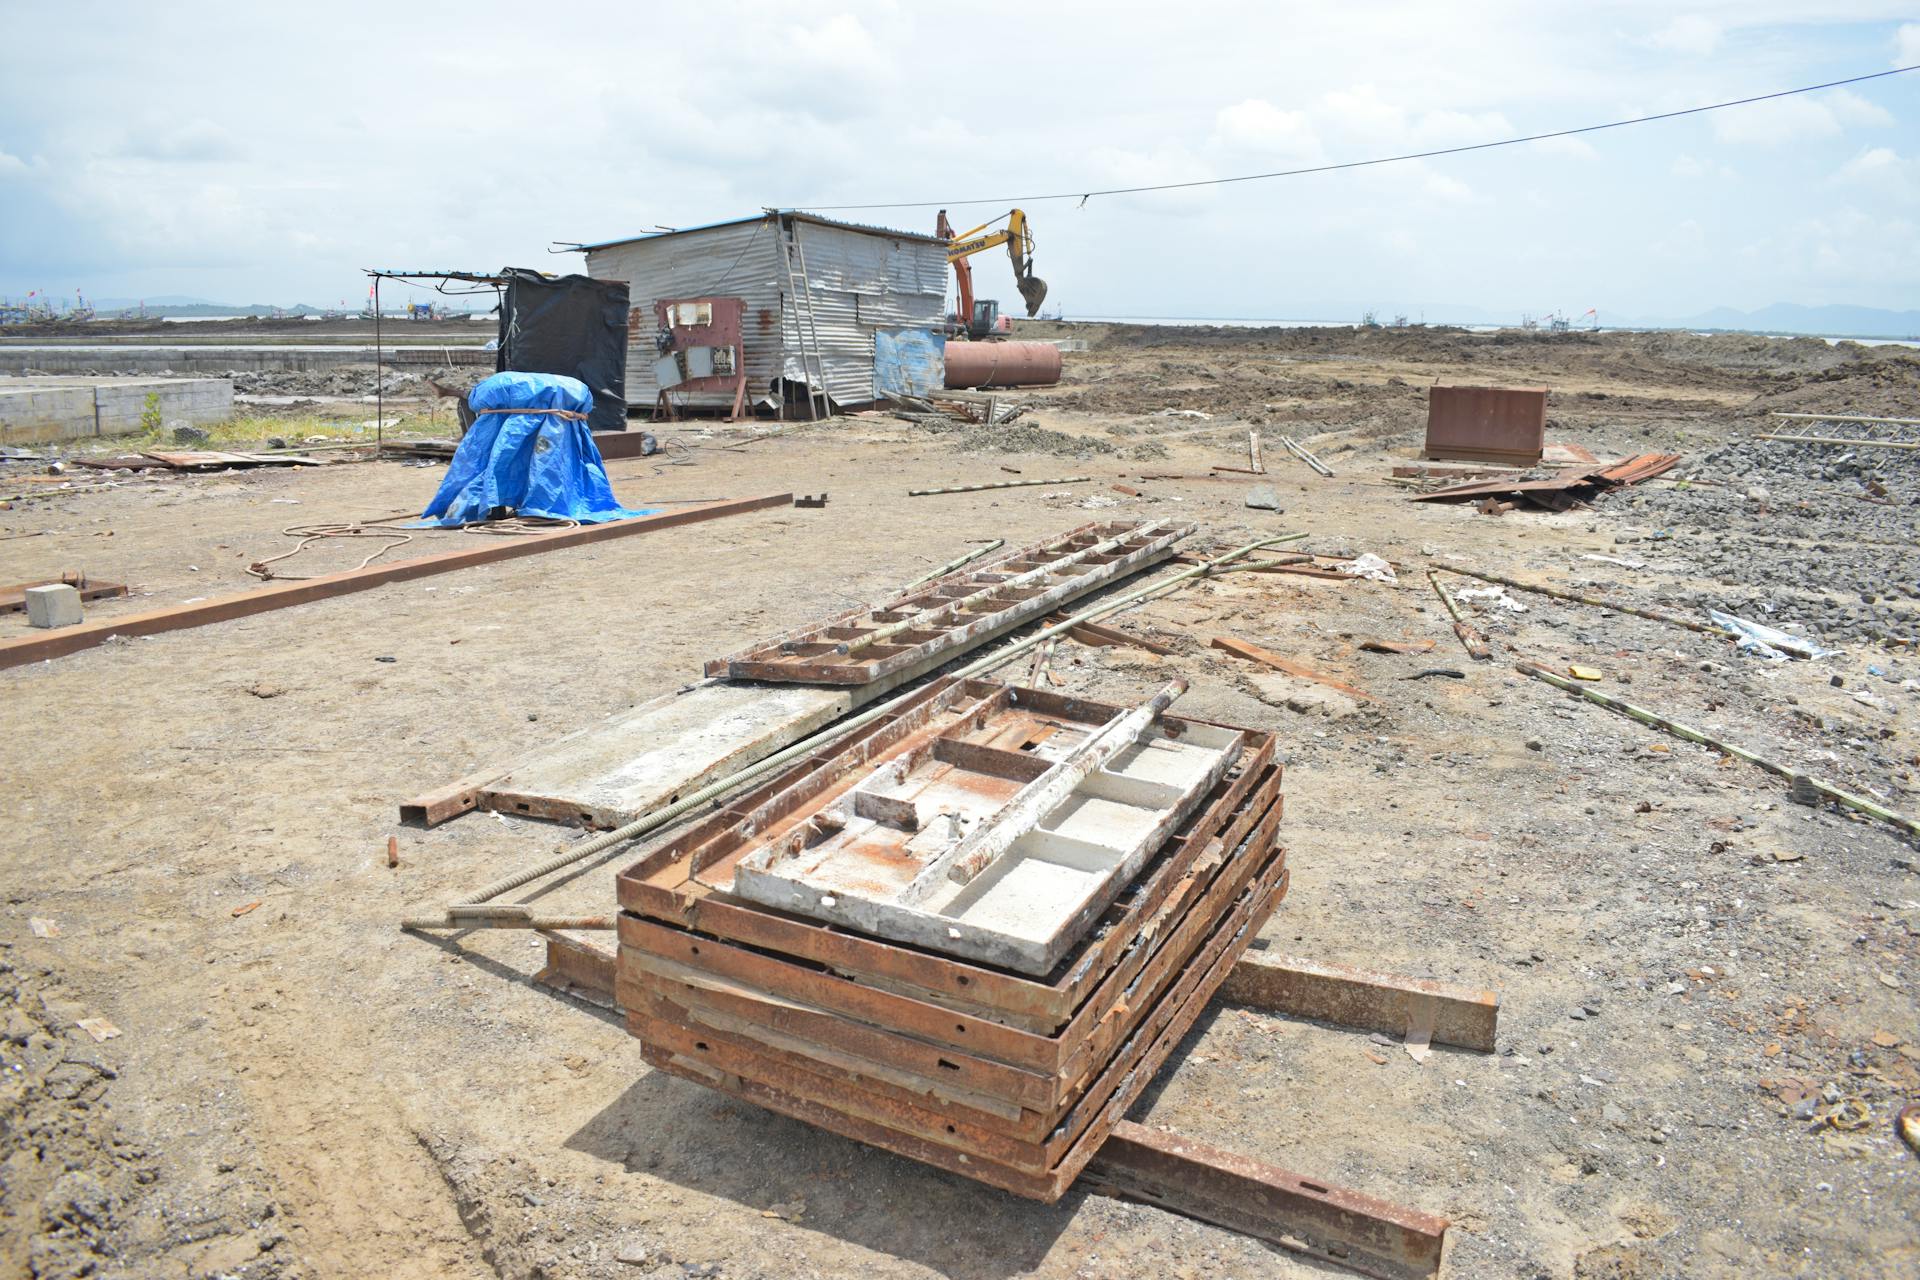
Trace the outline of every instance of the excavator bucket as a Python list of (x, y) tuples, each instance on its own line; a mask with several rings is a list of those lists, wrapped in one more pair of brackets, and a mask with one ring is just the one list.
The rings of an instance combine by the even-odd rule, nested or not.
[(1031, 317), (1037, 315), (1048, 293), (1048, 286), (1044, 280), (1031, 273), (1017, 280), (1017, 286), (1026, 304), (1027, 314)]

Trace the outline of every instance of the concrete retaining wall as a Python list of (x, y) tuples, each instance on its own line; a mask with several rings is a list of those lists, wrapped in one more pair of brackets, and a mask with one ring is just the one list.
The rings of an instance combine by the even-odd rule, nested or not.
[(0, 381), (0, 444), (27, 445), (141, 432), (149, 394), (158, 397), (157, 408), (162, 422), (200, 425), (228, 420), (233, 414), (233, 388), (228, 379), (36, 379)]
[[(169, 348), (16, 346), (0, 346), (0, 373), (59, 375), (108, 375), (118, 373), (182, 373), (215, 375), (263, 371), (325, 371), (347, 366), (372, 366), (375, 362), (373, 348), (304, 349), (229, 347), (210, 348), (176, 347)], [(388, 349), (383, 364), (390, 368), (479, 367), (492, 369), (496, 353), (473, 348)]]

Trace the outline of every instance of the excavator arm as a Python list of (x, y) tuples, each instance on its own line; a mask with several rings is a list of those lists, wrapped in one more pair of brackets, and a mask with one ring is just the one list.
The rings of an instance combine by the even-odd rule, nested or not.
[(947, 257), (954, 270), (959, 298), (959, 313), (964, 323), (971, 316), (973, 307), (972, 271), (967, 259), (976, 254), (1002, 244), (1006, 245), (1019, 291), (1025, 302), (1029, 317), (1037, 314), (1049, 290), (1045, 281), (1033, 274), (1033, 240), (1025, 213), (1017, 207), (1009, 212), (1005, 228), (988, 232), (993, 223), (983, 224), (965, 233), (955, 235), (944, 210), (939, 212), (936, 233), (948, 242)]

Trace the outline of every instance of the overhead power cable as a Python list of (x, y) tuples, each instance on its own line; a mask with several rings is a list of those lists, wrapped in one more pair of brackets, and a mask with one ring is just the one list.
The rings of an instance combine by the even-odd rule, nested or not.
[(1481, 151), (1586, 134), (1690, 116), (1856, 84), (1920, 70), (1920, 63), (1883, 71), (1717, 103), (1550, 132), (1367, 159), (1227, 177), (1101, 189), (981, 198), (791, 206), (821, 212), (941, 207), (952, 208), (978, 204), (1022, 204), (1062, 200), (1086, 201), (1091, 198), (1218, 186), (1347, 170)]

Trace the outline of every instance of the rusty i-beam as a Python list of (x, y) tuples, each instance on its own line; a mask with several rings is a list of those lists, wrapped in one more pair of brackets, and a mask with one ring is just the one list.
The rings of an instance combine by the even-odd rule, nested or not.
[(486, 539), (484, 545), (262, 587), (257, 590), (61, 628), (50, 633), (0, 641), (0, 669), (63, 656), (98, 646), (113, 636), (144, 636), (236, 619), (384, 585), (548, 551), (715, 519), (765, 508), (788, 506), (793, 495), (787, 493), (704, 503), (666, 512), (512, 538)]

